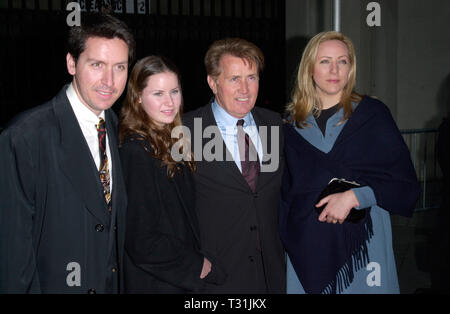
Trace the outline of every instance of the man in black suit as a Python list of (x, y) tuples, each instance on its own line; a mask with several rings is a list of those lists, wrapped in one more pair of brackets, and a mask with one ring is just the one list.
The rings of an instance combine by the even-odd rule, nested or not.
[(191, 145), (197, 165), (195, 174), (197, 211), (200, 226), (201, 242), (204, 250), (217, 258), (226, 273), (226, 279), (223, 285), (208, 285), (204, 293), (285, 293), (285, 263), (284, 252), (278, 231), (278, 205), (283, 163), (282, 153), (283, 149), (281, 129), (282, 120), (279, 114), (262, 108), (254, 107), (257, 98), (259, 86), (259, 74), (264, 64), (264, 58), (260, 49), (244, 39), (234, 38), (216, 41), (211, 45), (205, 57), (208, 84), (215, 96), (209, 104), (185, 115), (184, 120), (191, 137)]
[(110, 108), (123, 92), (126, 84), (128, 68), (134, 53), (134, 38), (124, 23), (109, 15), (95, 14), (83, 17), (81, 26), (71, 28), (68, 40), (69, 50), (66, 59), (68, 72), (73, 76), (73, 81), (67, 85), (49, 102), (23, 113), (13, 120), (0, 136), (0, 293), (116, 293), (120, 291), (124, 241), (124, 221), (126, 205), (126, 194), (122, 176), (117, 145), (117, 118)]

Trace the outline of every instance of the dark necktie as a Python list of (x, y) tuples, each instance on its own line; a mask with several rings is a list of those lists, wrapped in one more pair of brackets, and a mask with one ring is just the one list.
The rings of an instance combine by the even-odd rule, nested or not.
[(257, 180), (260, 169), (260, 165), (258, 155), (256, 149), (249, 136), (243, 129), (244, 119), (237, 120), (237, 129), (239, 152), (240, 157), (241, 161), (242, 174), (247, 182), (252, 191), (255, 192), (256, 188)]
[(108, 159), (106, 151), (106, 127), (105, 122), (101, 117), (97, 126), (99, 145), (100, 163), (99, 174), (100, 180), (102, 185), (106, 203), (107, 203), (109, 212), (111, 212), (111, 204), (110, 181), (110, 177), (108, 163)]

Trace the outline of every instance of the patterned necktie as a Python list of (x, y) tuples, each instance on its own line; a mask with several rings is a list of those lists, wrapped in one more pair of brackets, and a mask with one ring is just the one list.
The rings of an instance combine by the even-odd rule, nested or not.
[(237, 120), (237, 130), (239, 151), (241, 162), (242, 174), (247, 182), (252, 191), (255, 192), (256, 188), (257, 180), (260, 169), (260, 165), (258, 155), (256, 149), (249, 136), (243, 129), (244, 119)]
[(100, 180), (102, 185), (106, 203), (108, 207), (108, 211), (111, 212), (111, 204), (110, 181), (110, 177), (108, 163), (108, 158), (106, 152), (106, 127), (104, 119), (100, 118), (100, 120), (97, 126), (99, 145), (100, 163), (99, 174)]

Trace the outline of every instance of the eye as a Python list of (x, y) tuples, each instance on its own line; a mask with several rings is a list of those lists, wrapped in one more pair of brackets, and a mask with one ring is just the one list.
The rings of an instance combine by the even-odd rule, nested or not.
[(161, 92), (154, 92), (153, 95), (156, 96), (161, 96), (164, 94)]
[(92, 65), (95, 69), (96, 68), (100, 67), (100, 63), (99, 62), (96, 62), (92, 63)]
[(324, 59), (320, 61), (320, 64), (328, 64), (329, 62), (329, 60), (328, 59)]
[(238, 81), (238, 77), (232, 77), (231, 80), (233, 82), (237, 82)]
[(259, 78), (255, 75), (253, 75), (249, 77), (249, 80), (252, 81), (257, 81), (258, 79)]
[(123, 71), (126, 70), (126, 66), (122, 64), (118, 65), (117, 67), (119, 71)]
[(174, 91), (173, 89), (171, 93), (174, 95), (177, 95), (179, 93), (179, 89), (174, 89)]
[(344, 65), (348, 63), (347, 60), (343, 59), (342, 58), (339, 62), (340, 64), (344, 64)]

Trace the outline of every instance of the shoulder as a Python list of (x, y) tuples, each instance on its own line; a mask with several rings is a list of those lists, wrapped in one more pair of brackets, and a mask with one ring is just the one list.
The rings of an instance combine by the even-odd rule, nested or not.
[(281, 114), (272, 110), (265, 108), (260, 107), (256, 107), (252, 110), (252, 114), (258, 116), (255, 118), (261, 118), (266, 124), (271, 125), (276, 125), (280, 126), (284, 123), (282, 123), (282, 118)]
[(394, 119), (389, 108), (380, 100), (372, 97), (364, 96), (360, 102), (355, 109), (350, 119), (350, 120), (359, 121), (362, 123), (367, 121), (371, 121), (376, 124), (380, 127), (384, 127), (386, 124), (390, 125), (395, 123)]
[(119, 152), (123, 167), (125, 168), (134, 168), (138, 165), (147, 165), (159, 163), (153, 156), (153, 150), (148, 140), (143, 136), (137, 133), (133, 133), (125, 137), (119, 147)]
[(152, 148), (151, 146), (148, 142), (144, 136), (137, 133), (133, 133), (124, 137), (120, 146), (120, 151), (123, 152), (142, 152)]
[(380, 100), (374, 97), (369, 96), (365, 95), (357, 106), (356, 110), (364, 111), (370, 113), (390, 113), (390, 111), (388, 107)]
[(182, 119), (183, 124), (188, 126), (192, 125), (195, 118), (203, 118), (205, 115), (207, 109), (208, 111), (208, 106), (210, 107), (211, 105), (209, 104), (204, 106), (203, 106), (183, 114)]
[(105, 111), (105, 116), (106, 114), (107, 119), (111, 119), (111, 122), (112, 120), (114, 126), (117, 126), (118, 124), (118, 118), (116, 114), (113, 109), (109, 108), (111, 109), (109, 109)]
[(8, 123), (2, 134), (4, 136), (8, 135), (12, 138), (16, 139), (20, 138), (33, 140), (42, 134), (46, 134), (50, 130), (54, 130), (58, 124), (51, 100), (48, 102), (25, 111), (17, 115)]

